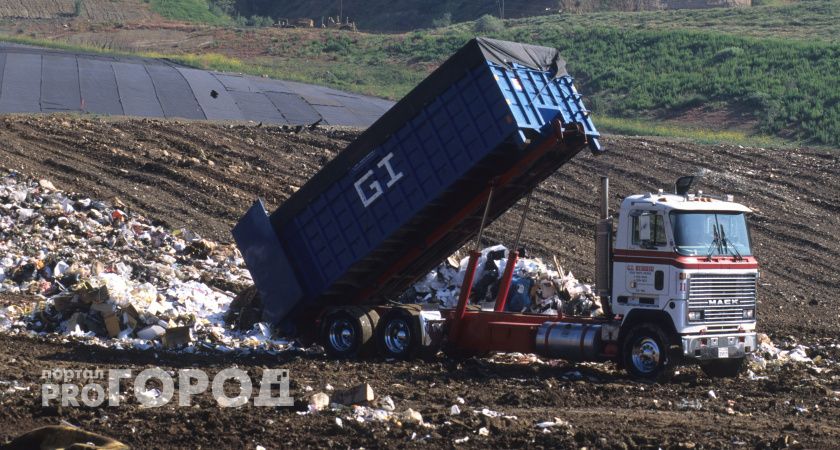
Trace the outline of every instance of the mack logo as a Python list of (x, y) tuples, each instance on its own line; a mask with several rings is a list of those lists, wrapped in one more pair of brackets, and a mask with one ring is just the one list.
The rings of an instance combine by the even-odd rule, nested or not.
[(710, 299), (712, 300), (708, 300), (708, 305), (712, 306), (723, 305), (738, 305), (740, 300), (736, 299)]

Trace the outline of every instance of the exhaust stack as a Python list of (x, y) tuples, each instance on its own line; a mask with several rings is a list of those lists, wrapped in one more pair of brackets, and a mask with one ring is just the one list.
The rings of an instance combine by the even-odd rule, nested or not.
[(601, 214), (599, 218), (600, 220), (609, 219), (609, 178), (606, 176), (602, 176), (601, 179), (600, 190), (599, 194), (600, 198), (600, 210)]
[(613, 228), (612, 227), (612, 220), (609, 213), (609, 178), (602, 175), (600, 190), (600, 216), (596, 226), (596, 278), (595, 294), (602, 298), (602, 303), (607, 311), (609, 303), (607, 300), (610, 296), (612, 272), (611, 257)]

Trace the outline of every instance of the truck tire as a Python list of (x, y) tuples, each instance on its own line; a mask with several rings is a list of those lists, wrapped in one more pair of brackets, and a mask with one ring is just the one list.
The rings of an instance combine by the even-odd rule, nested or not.
[(642, 380), (663, 382), (669, 380), (674, 374), (675, 361), (671, 354), (671, 342), (666, 333), (657, 325), (649, 323), (643, 323), (633, 327), (627, 334), (622, 346), (622, 359), (623, 367), (631, 377)]
[(381, 319), (376, 338), (377, 347), (381, 356), (385, 358), (391, 358), (403, 360), (411, 359), (418, 355), (421, 345), (421, 333), (419, 319), (404, 308), (394, 308)]
[(702, 362), (700, 366), (704, 373), (711, 378), (734, 378), (738, 376), (744, 368), (745, 358), (734, 358), (730, 359), (721, 359)]
[(363, 356), (368, 353), (378, 320), (378, 315), (376, 311), (358, 307), (336, 310), (327, 314), (324, 319), (322, 325), (321, 341), (328, 355), (335, 358), (349, 358), (359, 356)]

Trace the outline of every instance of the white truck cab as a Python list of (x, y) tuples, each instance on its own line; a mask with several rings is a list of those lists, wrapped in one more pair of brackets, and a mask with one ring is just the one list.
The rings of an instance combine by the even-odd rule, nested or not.
[[(678, 352), (683, 359), (696, 360), (710, 374), (722, 376), (737, 374), (746, 355), (756, 348), (756, 286), (758, 275), (758, 265), (752, 251), (746, 216), (752, 210), (734, 201), (732, 197), (716, 198), (698, 193), (667, 194), (661, 191), (626, 197), (621, 203), (610, 252), (602, 251), (611, 255), (610, 276), (599, 278), (599, 286), (609, 286), (609, 290), (599, 288), (601, 295), (609, 298), (611, 313), (622, 320), (621, 330), (629, 330), (638, 324), (656, 324), (669, 338), (670, 349), (659, 348), (658, 339), (640, 340), (629, 343), (624, 352), (634, 354), (625, 359), (625, 364), (640, 365), (634, 369), (644, 375), (645, 366), (656, 367), (653, 361)], [(608, 221), (611, 230), (613, 218), (605, 217), (602, 222)], [(599, 260), (599, 268), (608, 265)]]

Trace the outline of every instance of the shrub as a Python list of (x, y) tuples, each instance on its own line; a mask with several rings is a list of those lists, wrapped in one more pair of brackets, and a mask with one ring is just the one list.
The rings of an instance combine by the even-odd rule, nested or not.
[(490, 34), (494, 33), (498, 33), (504, 30), (504, 22), (500, 19), (496, 17), (489, 15), (482, 15), (475, 23), (475, 31), (481, 33), (486, 33)]
[(716, 62), (720, 62), (739, 57), (744, 54), (744, 50), (739, 47), (726, 47), (716, 52), (713, 59)]
[(452, 22), (452, 16), (450, 12), (446, 12), (440, 17), (432, 21), (432, 26), (435, 28), (440, 28), (450, 26)]

